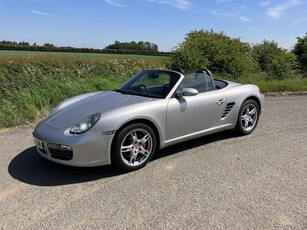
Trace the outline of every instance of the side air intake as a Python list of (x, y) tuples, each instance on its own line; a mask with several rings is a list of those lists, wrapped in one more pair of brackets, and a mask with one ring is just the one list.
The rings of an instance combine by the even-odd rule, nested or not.
[(222, 118), (225, 118), (229, 113), (231, 111), (235, 104), (235, 102), (232, 102), (227, 104), (224, 112), (222, 116)]

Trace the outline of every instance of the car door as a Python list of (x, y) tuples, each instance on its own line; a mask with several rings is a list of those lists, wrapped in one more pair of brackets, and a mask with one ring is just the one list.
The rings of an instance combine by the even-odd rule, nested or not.
[(227, 102), (226, 94), (221, 91), (217, 90), (206, 92), (200, 93), (195, 96), (185, 96), (177, 98), (171, 98), (168, 103), (167, 110), (167, 140), (171, 140), (180, 137), (195, 133), (212, 128), (220, 121), (223, 113), (225, 109)]

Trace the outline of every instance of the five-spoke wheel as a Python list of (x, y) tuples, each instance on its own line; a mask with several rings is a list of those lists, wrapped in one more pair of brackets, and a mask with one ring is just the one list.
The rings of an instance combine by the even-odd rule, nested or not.
[(156, 144), (156, 139), (155, 134), (151, 127), (145, 124), (137, 123), (128, 126), (121, 130), (116, 136), (112, 151), (113, 151), (112, 159), (116, 165), (125, 170), (130, 171), (138, 169), (146, 165), (151, 158), (155, 150)]
[(240, 110), (237, 123), (237, 129), (238, 133), (242, 135), (246, 135), (252, 133), (253, 131), (256, 127), (258, 122), (259, 112), (259, 107), (257, 103), (253, 100), (248, 100), (244, 102), (241, 107)]

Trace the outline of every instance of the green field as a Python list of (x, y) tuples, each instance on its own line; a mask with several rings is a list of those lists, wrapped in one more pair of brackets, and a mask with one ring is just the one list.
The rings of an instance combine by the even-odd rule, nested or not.
[[(167, 57), (156, 56), (107, 54), (61, 53), (47, 52), (0, 51), (0, 129), (15, 126), (34, 121), (47, 114), (61, 101), (66, 98), (76, 95), (88, 92), (114, 89), (118, 87), (133, 75), (144, 69), (169, 69), (171, 65), (171, 59)], [(307, 79), (294, 78), (278, 81), (266, 81), (264, 76), (260, 74), (237, 79), (235, 81), (243, 83), (252, 83), (260, 86), (263, 92), (282, 91), (298, 91), (307, 90)]]
[(168, 57), (154, 56), (132, 55), (97, 54), (40, 52), (6, 51), (0, 51), (0, 104), (1, 108), (0, 113), (0, 129), (18, 125), (33, 121), (47, 114), (61, 101), (66, 98), (76, 95), (88, 92), (115, 89), (132, 76), (144, 69), (166, 69), (170, 61)]
[(4, 57), (8, 58), (13, 57), (21, 57), (19, 56), (34, 58), (34, 57), (39, 58), (48, 58), (52, 57), (57, 58), (59, 57), (64, 58), (72, 58), (77, 59), (75, 58), (84, 59), (105, 59), (109, 60), (114, 59), (127, 59), (140, 60), (138, 59), (149, 60), (168, 59), (170, 58), (166, 56), (148, 55), (143, 55), (121, 54), (114, 54), (92, 53), (85, 53), (63, 52), (48, 52), (26, 51), (12, 51), (0, 50), (0, 57)]

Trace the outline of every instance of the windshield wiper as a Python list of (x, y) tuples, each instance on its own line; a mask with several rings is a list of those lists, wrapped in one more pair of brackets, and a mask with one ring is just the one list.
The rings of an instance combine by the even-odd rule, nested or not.
[(115, 89), (117, 90), (113, 90), (116, 92), (129, 95), (136, 95), (141, 96), (143, 95), (137, 92), (131, 91), (127, 91), (120, 89)]
[(120, 89), (117, 89), (113, 90), (113, 91), (124, 94), (125, 94), (129, 93), (125, 91)]
[(152, 98), (162, 98), (156, 95), (150, 94), (146, 94), (138, 92), (132, 91), (127, 91), (119, 89), (117, 89), (113, 91), (121, 93), (123, 94), (132, 95), (147, 97)]

